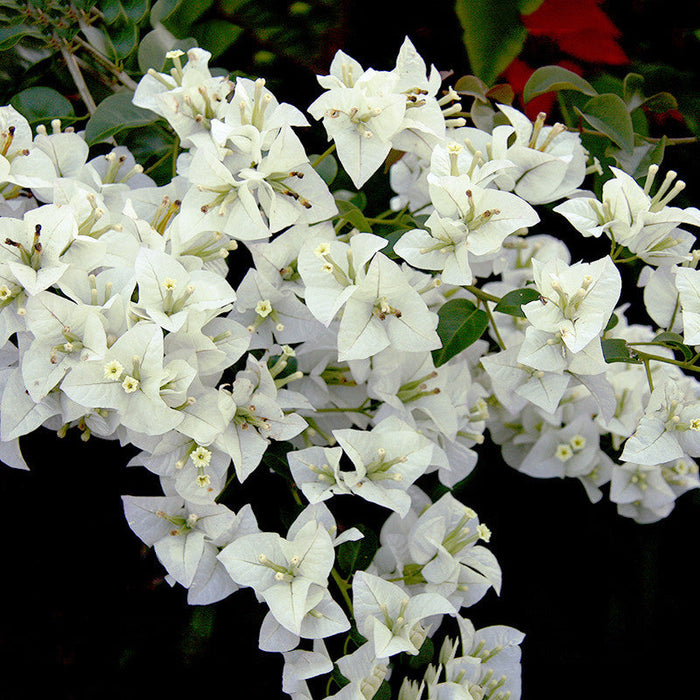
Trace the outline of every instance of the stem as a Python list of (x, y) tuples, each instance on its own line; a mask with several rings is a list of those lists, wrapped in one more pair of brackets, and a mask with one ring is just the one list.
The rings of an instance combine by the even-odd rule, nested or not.
[(695, 366), (688, 362), (681, 361), (635, 350), (634, 351), (639, 359), (646, 364), (648, 360), (654, 360), (674, 365), (687, 370), (700, 373), (700, 367)]
[(177, 174), (177, 158), (179, 154), (180, 140), (176, 134), (172, 146), (171, 156), (172, 154), (172, 178), (175, 178)]
[(66, 63), (68, 69), (82, 99), (90, 115), (94, 114), (96, 110), (96, 105), (83, 78), (82, 74), (73, 54), (68, 50), (66, 41), (60, 49), (62, 55)]
[(311, 165), (314, 169), (329, 155), (330, 155), (337, 149), (334, 142), (324, 153), (317, 157)]
[(110, 61), (91, 45), (80, 37), (76, 35), (73, 39), (83, 48), (87, 50), (106, 68), (125, 86), (135, 91), (138, 85), (126, 72), (122, 70), (115, 64)]
[(502, 351), (507, 349), (498, 330), (496, 322), (494, 318), (487, 302), (486, 301), (483, 305), (487, 313), (499, 346)]
[(315, 409), (315, 413), (337, 413), (354, 412), (361, 413), (369, 417), (372, 417), (372, 414), (368, 412), (371, 409), (360, 407), (345, 408), (339, 407)]
[(647, 380), (651, 393), (654, 389), (653, 382), (648, 358), (643, 358)]
[[(680, 296), (681, 295), (677, 294), (674, 308), (670, 322), (668, 326), (668, 330), (672, 332), (673, 325), (674, 325), (678, 310), (679, 310)], [(690, 363), (694, 364), (694, 361)]]
[(226, 481), (224, 486), (218, 495), (213, 501), (218, 504), (231, 484), (236, 478), (235, 469), (231, 476)]
[(335, 568), (331, 569), (331, 574), (342, 595), (347, 606), (351, 616), (354, 616), (352, 602), (347, 591), (352, 586), (343, 579)]
[[(665, 138), (667, 145), (678, 145), (698, 142), (698, 137), (681, 137), (677, 138), (660, 137), (662, 138), (655, 137), (648, 137), (642, 136), (643, 139), (649, 143), (659, 143), (664, 138)], [(597, 130), (583, 128), (581, 129), (573, 129), (580, 133), (598, 137), (610, 138), (607, 135)]]
[(498, 303), (501, 301), (501, 297), (496, 296), (485, 292), (481, 290), (477, 287), (472, 285), (465, 285), (462, 287), (484, 302), (489, 301), (496, 303)]
[(153, 164), (149, 168), (144, 171), (144, 174), (148, 175), (166, 160), (172, 157), (172, 153), (169, 151), (160, 158)]

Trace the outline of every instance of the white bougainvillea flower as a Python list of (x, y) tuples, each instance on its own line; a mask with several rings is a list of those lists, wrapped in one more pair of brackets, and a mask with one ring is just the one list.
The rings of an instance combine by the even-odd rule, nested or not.
[(532, 261), (536, 289), (540, 292), (541, 298), (523, 305), (523, 312), (536, 329), (558, 335), (572, 353), (578, 353), (603, 331), (618, 301), (621, 288), (620, 274), (609, 256), (592, 263), (577, 263), (570, 266), (557, 258), (543, 263), (536, 260)]
[(388, 416), (370, 431), (347, 429), (333, 431), (333, 435), (355, 467), (355, 472), (338, 472), (345, 486), (353, 493), (365, 499), (391, 509), (402, 515), (406, 514), (410, 508), (411, 500), (407, 490), (414, 481), (425, 472), (431, 462), (434, 448), (433, 443), (395, 416)]
[(391, 140), (401, 128), (406, 110), (406, 96), (394, 91), (398, 77), (390, 73), (368, 70), (363, 72), (361, 66), (340, 50), (333, 60), (329, 77), (319, 77), (319, 84), (328, 90), (313, 102), (308, 111), (316, 120), (322, 120), (329, 137), (336, 144), (338, 156), (356, 187), (361, 187), (378, 168), (385, 159), (392, 147)]
[(690, 345), (700, 345), (700, 270), (680, 266), (677, 270), (675, 279), (682, 311), (684, 341)]
[(509, 106), (498, 104), (499, 108), (511, 123), (516, 141), (501, 154), (494, 139), (493, 157), (510, 160), (515, 165), (515, 172), (506, 175), (511, 184), (509, 188), (531, 204), (544, 204), (572, 195), (583, 182), (586, 172), (586, 155), (578, 133), (569, 131), (561, 124), (548, 127), (544, 125), (546, 114), (540, 113), (534, 123), (519, 111)]
[(627, 440), (621, 458), (624, 461), (645, 465), (661, 464), (688, 455), (692, 457), (700, 457), (700, 404), (696, 382), (680, 382), (669, 378), (664, 384), (656, 386), (650, 397), (645, 413), (633, 435)]
[(426, 631), (421, 625), (421, 621), (430, 616), (456, 613), (454, 606), (443, 596), (431, 593), (423, 593), (412, 597), (406, 590), (395, 584), (363, 571), (357, 571), (353, 579), (353, 609), (359, 631), (373, 644), (375, 658), (381, 659), (402, 652), (417, 655), (426, 635)]
[(400, 267), (383, 254), (377, 253), (373, 258), (365, 275), (360, 279), (345, 305), (338, 333), (338, 357), (339, 361), (365, 359), (390, 346), (396, 350), (416, 352), (435, 349), (441, 346), (441, 341), (435, 330), (437, 326), (437, 314), (429, 310), (425, 302), (407, 281)]

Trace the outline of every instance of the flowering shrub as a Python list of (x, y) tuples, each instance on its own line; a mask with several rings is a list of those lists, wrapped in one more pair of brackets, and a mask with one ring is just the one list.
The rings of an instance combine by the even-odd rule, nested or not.
[[(473, 471), (487, 435), (512, 468), (538, 478), (575, 477), (594, 503), (607, 492), (621, 515), (646, 524), (668, 516), (680, 494), (700, 485), (695, 459), (700, 455), (700, 388), (695, 378), (700, 340), (700, 256), (686, 227), (700, 226), (700, 210), (670, 205), (683, 186), (672, 171), (661, 176), (651, 142), (640, 143), (615, 118), (618, 102), (562, 68), (542, 69), (525, 88), (532, 95), (565, 88), (588, 96), (581, 115), (609, 141), (617, 162), (598, 195), (585, 189), (587, 175), (603, 172), (576, 130), (483, 98), (471, 114), (461, 105), (469, 91), (446, 85), (406, 38), (391, 71), (366, 68), (340, 50), (319, 82), (324, 91), (307, 109), (333, 142), (323, 154), (308, 156), (297, 130), (310, 124), (297, 106), (279, 102), (261, 79), (225, 77), (209, 69), (210, 52), (200, 48), (166, 52), (167, 70), (148, 69), (134, 91), (132, 104), (165, 121), (175, 134), (172, 179), (158, 186), (124, 145), (95, 156), (87, 145), (108, 142), (114, 133), (99, 127), (121, 92), (97, 106), (85, 134), (63, 127), (59, 119), (35, 131), (13, 106), (0, 107), (0, 388), (0, 459), (11, 467), (26, 469), (18, 439), (41, 427), (119, 442), (139, 450), (130, 463), (158, 474), (163, 494), (122, 497), (126, 521), (195, 606), (214, 603), (248, 586), (266, 610), (258, 639), (259, 649), (284, 655), (283, 691), (293, 697), (373, 698), (395, 688), (399, 698), (519, 699), (521, 631), (499, 624), (476, 629), (467, 609), (501, 586), (501, 566), (488, 547), (492, 530), (450, 491)], [(228, 499), (258, 469), (279, 471), (300, 508), (290, 527), (271, 532), (258, 526), (256, 501), (233, 510)], [(610, 239), (610, 254), (592, 261), (574, 260), (563, 241), (536, 229), (547, 204), (569, 235)], [(628, 321), (628, 306), (620, 304), (623, 265), (640, 260), (645, 309), (657, 328)], [(385, 211), (368, 217), (358, 193), (386, 163), (394, 196)], [(226, 265), (244, 245), (253, 262), (234, 289)], [(357, 505), (357, 527), (337, 520), (334, 505), (345, 497)], [(366, 501), (385, 515), (377, 533), (361, 521)], [(336, 157), (357, 192), (336, 187)]]

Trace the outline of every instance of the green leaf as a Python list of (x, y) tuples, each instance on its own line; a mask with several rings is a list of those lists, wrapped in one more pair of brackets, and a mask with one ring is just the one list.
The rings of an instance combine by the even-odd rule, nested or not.
[(591, 96), (597, 95), (595, 88), (587, 81), (575, 73), (560, 66), (549, 65), (539, 68), (532, 73), (523, 90), (523, 100), (525, 104), (535, 97), (550, 92), (562, 90), (573, 90)]
[[(338, 164), (336, 159), (332, 155), (328, 155), (313, 168), (321, 177), (327, 185), (331, 184), (335, 178), (338, 172)], [(313, 154), (309, 156), (309, 161), (313, 163), (321, 154)]]
[(182, 37), (191, 33), (193, 24), (213, 5), (214, 0), (199, 0), (195, 2), (190, 1), (178, 3), (177, 7), (165, 18), (161, 20), (164, 25), (177, 36)]
[(489, 102), (486, 94), (488, 91), (488, 86), (481, 80), (475, 76), (469, 75), (459, 78), (456, 82), (454, 88), (456, 92), (476, 98), (484, 102)]
[(606, 363), (610, 363), (621, 362), (635, 364), (639, 364), (642, 362), (635, 357), (632, 357), (631, 350), (627, 345), (625, 339), (603, 339), (601, 342), (603, 353)]
[(373, 700), (392, 700), (392, 694), (391, 687), (387, 681), (383, 680), (381, 684), (373, 696), (372, 695)]
[(62, 95), (53, 88), (37, 86), (22, 91), (12, 97), (10, 104), (18, 111), (32, 124), (39, 122), (49, 122), (53, 119), (58, 118), (63, 119), (76, 117), (72, 104)]
[(456, 0), (455, 9), (464, 31), (463, 39), (474, 74), (488, 85), (492, 85), (496, 78), (520, 52), (527, 36), (527, 31), (521, 21), (517, 5), (511, 0)]
[(610, 318), (604, 330), (604, 332), (608, 332), (608, 331), (613, 329), (619, 322), (619, 320), (618, 316), (614, 313), (613, 313)]
[(177, 9), (184, 0), (157, 0), (151, 8), (150, 19), (151, 26), (155, 28), (169, 18)]
[(370, 225), (367, 221), (362, 212), (356, 205), (351, 202), (336, 198), (335, 201), (338, 208), (341, 220), (346, 222), (361, 232), (371, 232), (372, 230)]
[(623, 80), (623, 98), (630, 111), (632, 111), (641, 105), (644, 100), (644, 94), (643, 89), (644, 77), (636, 73), (628, 73)]
[(433, 660), (434, 652), (434, 643), (430, 637), (426, 637), (417, 655), (412, 655), (408, 657), (408, 666), (413, 669), (419, 669), (428, 665)]
[(619, 167), (636, 179), (647, 174), (648, 168), (651, 164), (659, 165), (663, 160), (665, 148), (668, 143), (668, 139), (664, 136), (656, 143), (650, 143), (639, 136), (635, 136), (635, 147), (631, 153), (618, 148), (611, 143), (604, 153), (614, 159)]
[(211, 53), (213, 58), (217, 58), (234, 44), (243, 32), (243, 28), (226, 20), (217, 19), (213, 19), (192, 26), (190, 32), (197, 41), (199, 45), (205, 47)]
[(9, 26), (0, 27), (0, 52), (12, 47), (25, 36), (29, 36), (37, 38), (44, 38), (44, 34), (37, 28), (31, 25), (18, 24)]
[(145, 74), (150, 67), (159, 72), (163, 70), (166, 60), (166, 52), (177, 49), (186, 51), (198, 45), (194, 38), (178, 39), (161, 24), (144, 36), (139, 45), (138, 52), (138, 62), (140, 71)]
[(343, 542), (337, 549), (337, 560), (340, 568), (347, 578), (358, 570), (365, 570), (372, 562), (379, 546), (379, 542), (377, 536), (373, 530), (362, 523), (356, 527), (363, 533), (364, 537), (358, 540)]
[(544, 0), (517, 0), (518, 9), (522, 15), (527, 15), (532, 13), (536, 10), (543, 4)]
[(125, 90), (108, 97), (99, 104), (95, 112), (87, 123), (85, 131), (85, 138), (89, 146), (104, 141), (123, 130), (150, 124), (159, 119), (158, 115), (148, 110), (143, 109), (132, 104), (133, 91)]
[(625, 151), (632, 152), (634, 145), (634, 131), (631, 116), (623, 100), (617, 95), (610, 93), (591, 98), (581, 109), (576, 108), (577, 112), (594, 128), (606, 135), (617, 145)]
[(464, 299), (454, 299), (445, 303), (438, 312), (439, 319), (437, 332), (442, 342), (442, 348), (433, 351), (432, 355), (435, 366), (439, 367), (480, 338), (488, 326), (489, 320), (487, 313), (483, 310), (477, 308), (471, 301)]
[(661, 113), (678, 108), (678, 103), (675, 97), (670, 92), (659, 92), (645, 99), (640, 106), (641, 106), (650, 111), (657, 113)]
[(653, 342), (663, 343), (672, 349), (681, 351), (686, 361), (688, 361), (695, 355), (691, 348), (684, 344), (683, 338), (680, 334), (671, 332), (663, 332), (654, 337)]
[(503, 296), (493, 309), (512, 316), (521, 317), (525, 317), (521, 307), (523, 305), (540, 298), (540, 294), (536, 289), (530, 288), (520, 288), (512, 291)]
[(139, 33), (138, 28), (133, 22), (126, 20), (122, 22), (116, 22), (111, 26), (107, 37), (109, 41), (109, 47), (112, 59), (118, 62), (130, 55), (138, 46)]
[(286, 441), (280, 442), (272, 442), (265, 452), (262, 459), (262, 464), (266, 467), (279, 474), (289, 481), (293, 481), (286, 454), (294, 449), (292, 444)]

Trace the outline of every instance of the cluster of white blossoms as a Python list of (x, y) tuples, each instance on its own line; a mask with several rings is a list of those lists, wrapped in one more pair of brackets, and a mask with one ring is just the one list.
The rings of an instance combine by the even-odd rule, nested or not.
[[(521, 632), (502, 625), (477, 631), (461, 611), (501, 585), (500, 565), (485, 545), (492, 535), (474, 511), (448, 493), (433, 504), (416, 482), (431, 472), (449, 489), (472, 472), (487, 430), (510, 466), (536, 477), (576, 477), (596, 502), (605, 483), (620, 513), (646, 523), (667, 516), (679, 494), (700, 485), (695, 457), (700, 456), (700, 384), (678, 367), (667, 347), (643, 363), (606, 363), (600, 341), (615, 339), (643, 348), (663, 329), (691, 346), (700, 345), (700, 258), (682, 224), (700, 225), (700, 211), (667, 206), (682, 186), (671, 172), (654, 193), (654, 165), (643, 187), (619, 169), (603, 188), (602, 202), (580, 188), (590, 167), (578, 134), (500, 105), (505, 120), (490, 133), (465, 125), (455, 91), (442, 89), (439, 73), (425, 64), (407, 38), (392, 71), (367, 70), (339, 51), (309, 112), (324, 125), (345, 170), (360, 188), (394, 150), (404, 154), (390, 169), (396, 207), (428, 213), (424, 227), (404, 232), (389, 252), (387, 238), (347, 228), (328, 186), (312, 166), (295, 129), (309, 124), (298, 108), (278, 102), (262, 81), (211, 76), (207, 51), (172, 52), (170, 73), (149, 72), (140, 82), (133, 101), (167, 119), (184, 146), (172, 182), (158, 187), (123, 146), (92, 158), (83, 137), (57, 122), (33, 135), (26, 120), (9, 105), (0, 110), (0, 457), (9, 466), (26, 469), (17, 440), (40, 427), (115, 440), (141, 450), (131, 462), (159, 475), (164, 495), (123, 497), (127, 521), (141, 541), (154, 548), (172, 583), (186, 587), (191, 604), (209, 604), (249, 586), (268, 610), (260, 631), (259, 648), (285, 655), (283, 689), (294, 699), (311, 698), (307, 681), (338, 668), (348, 683), (330, 697), (369, 700), (392, 671), (392, 657), (402, 652), (415, 655), (448, 615), (459, 625), (460, 641), (447, 639), (421, 682), (403, 682), (400, 699), (518, 700)], [(285, 534), (259, 530), (253, 502), (235, 513), (218, 501), (225, 487), (244, 481), (257, 469), (273, 440), (292, 443), (287, 459), (295, 485), (308, 504)], [(648, 264), (640, 279), (648, 312), (659, 328), (628, 324), (619, 303), (622, 279), (612, 258), (572, 263), (566, 245), (550, 235), (528, 233), (540, 221), (534, 206), (564, 200), (555, 209), (585, 236), (604, 234)], [(365, 570), (343, 580), (335, 567), (337, 546), (363, 537), (359, 530), (338, 528), (332, 506), (338, 496), (371, 502), (387, 510), (377, 554)], [(436, 367), (433, 352), (441, 348), (438, 310), (451, 299), (478, 302), (490, 315), (492, 340), (481, 339)], [(227, 281), (227, 256), (243, 243), (254, 262), (236, 290)], [(331, 658), (324, 640), (351, 629), (367, 640), (340, 658)], [(494, 302), (517, 289), (535, 290), (518, 315), (503, 314)], [(602, 436), (619, 455), (602, 451)]]

